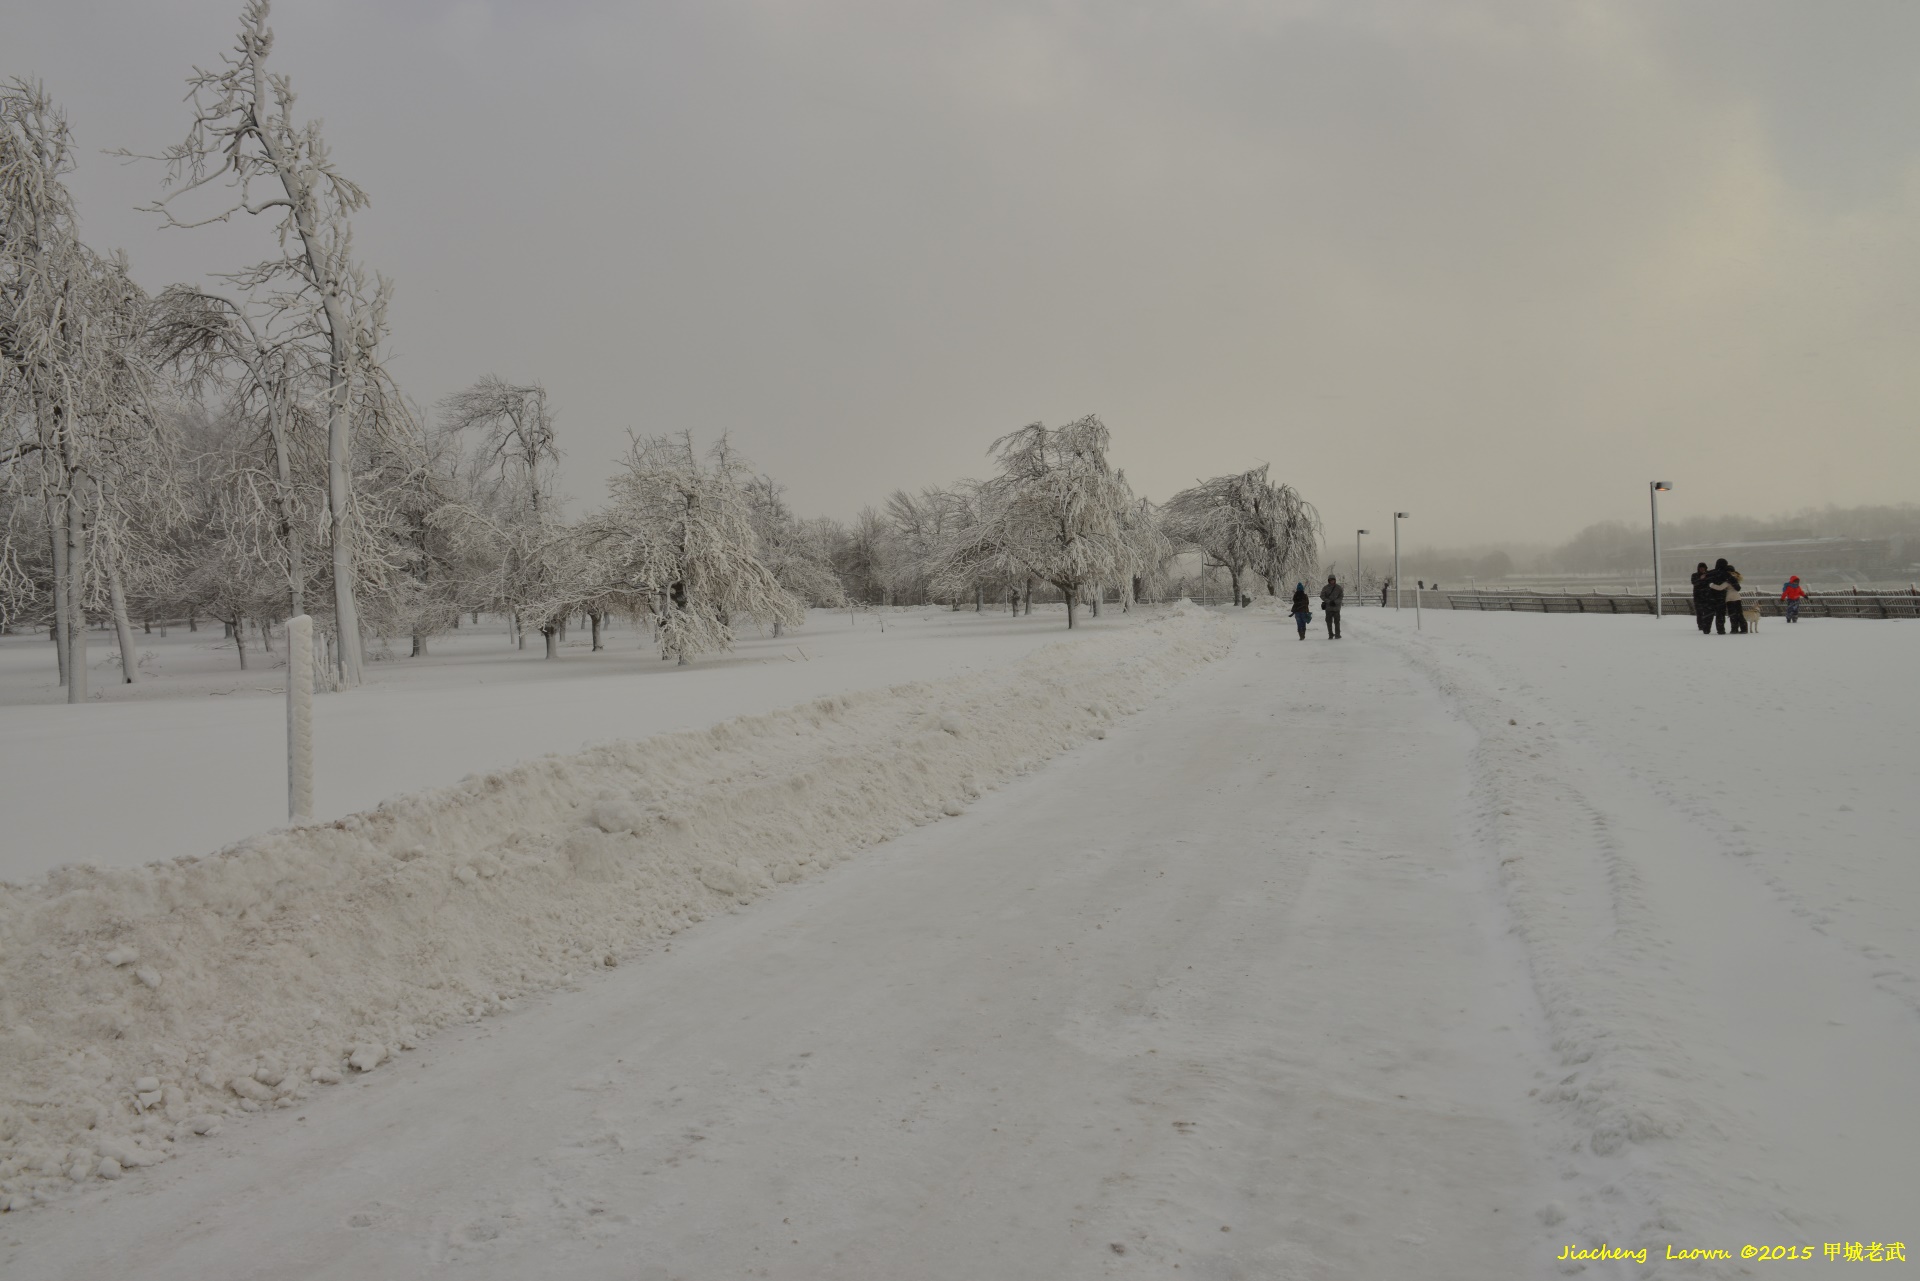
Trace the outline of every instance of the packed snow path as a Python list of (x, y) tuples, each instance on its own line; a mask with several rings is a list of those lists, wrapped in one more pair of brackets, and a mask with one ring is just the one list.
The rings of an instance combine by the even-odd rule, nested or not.
[[(1906, 678), (1913, 633), (1906, 625), (1775, 628), (1752, 642), (1702, 641), (1678, 621), (1429, 614), (1426, 627), (1370, 609), (1349, 617), (1349, 641), (1300, 643), (1271, 614), (1238, 614), (1239, 646), (1097, 740), (936, 823), (692, 929), (571, 991), (436, 1038), (349, 1084), (255, 1117), (114, 1184), (87, 1177), (53, 1205), (0, 1219), (0, 1277), (530, 1277), (1038, 1278), (1135, 1275), (1268, 1278), (1755, 1276), (1742, 1245), (1813, 1246), (1836, 1242), (1913, 1242), (1912, 1189), (1920, 1184), (1920, 916), (1910, 764), (1920, 750), (1920, 689)], [(887, 758), (916, 742), (881, 699), (840, 729)], [(1647, 1262), (1558, 1263), (1567, 1244), (1645, 1249)], [(1087, 654), (1037, 684), (1071, 714)], [(1728, 1264), (1665, 1263), (1667, 1249), (1731, 1249)], [(727, 740), (750, 755), (780, 718)], [(1033, 731), (1007, 713), (1002, 753)]]
[(1527, 1276), (1546, 1271), (1537, 1207), (1545, 1109), (1528, 1097), (1544, 1035), (1487, 876), (1460, 839), (1471, 737), (1393, 653), (1362, 643), (1301, 645), (1268, 617), (1252, 619), (1234, 651), (1116, 730), (970, 809), (734, 915), (710, 921), (581, 990), (440, 1038), (354, 1085), (247, 1126), (124, 1185), (8, 1222), (0, 1269), (22, 1277), (399, 1277), (445, 1265), (470, 1278), (913, 1278)]

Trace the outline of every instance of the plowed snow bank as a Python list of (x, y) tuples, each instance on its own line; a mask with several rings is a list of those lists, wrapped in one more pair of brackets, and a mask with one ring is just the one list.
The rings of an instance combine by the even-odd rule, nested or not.
[(637, 946), (846, 858), (915, 824), (958, 813), (969, 800), (1104, 729), (1230, 644), (1224, 622), (1185, 605), (1131, 629), (1055, 644), (1010, 667), (944, 681), (834, 697), (696, 732), (593, 748), (395, 799), (362, 816), (267, 834), (207, 857), (126, 870), (66, 868), (31, 886), (0, 888), (0, 1206), (19, 1208), (72, 1182), (163, 1160), (175, 1143), (217, 1131), (223, 1117), (297, 1101), (315, 1085), (371, 1069), (436, 1028), (501, 1010), (518, 995), (556, 986)]

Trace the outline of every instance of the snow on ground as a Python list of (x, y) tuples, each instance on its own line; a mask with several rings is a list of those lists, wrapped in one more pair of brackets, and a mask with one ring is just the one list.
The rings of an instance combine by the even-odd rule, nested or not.
[(73, 1278), (130, 1259), (145, 1278), (412, 1276), (446, 1268), (477, 1278), (831, 1277), (835, 1278), (1308, 1277), (1507, 1277), (1539, 1272), (1549, 1230), (1533, 1217), (1554, 1117), (1526, 1095), (1540, 1038), (1527, 980), (1465, 831), (1469, 735), (1447, 719), (1439, 697), (1379, 647), (1300, 649), (1269, 615), (1245, 620), (1238, 648), (1111, 733), (945, 821), (739, 913), (717, 918), (572, 993), (437, 1038), (355, 1083), (262, 1118), (143, 1176), (151, 1193), (107, 1202), (98, 1182), (46, 1212), (5, 1221), (17, 1248), (0, 1263), (26, 1274)]
[[(1772, 1263), (1737, 1261), (1744, 1244), (1816, 1248), (1911, 1239), (1920, 1165), (1912, 769), (1920, 734), (1910, 656), (1920, 625), (1830, 620), (1701, 639), (1684, 620), (1437, 613), (1350, 610), (1345, 642), (1299, 642), (1271, 611), (1232, 615), (1233, 653), (1204, 618), (1132, 623), (936, 686), (836, 699), (685, 736), (529, 764), (351, 822), (269, 837), (209, 860), (135, 872), (62, 872), (0, 914), (0, 1079), (12, 1093), (1, 1176), (53, 1203), (0, 1221), (0, 1274), (73, 1279), (129, 1268), (149, 1278), (466, 1276), (883, 1278), (1767, 1276)], [(1644, 1248), (1646, 1261), (1563, 1262), (1564, 1249)], [(968, 804), (970, 794), (1075, 742), (1077, 750)], [(933, 815), (964, 810), (846, 863), (845, 854)], [(1728, 1249), (1729, 1262), (1667, 1262), (1668, 1250)], [(107, 1173), (164, 1150), (167, 1162), (116, 1184)]]
[[(315, 706), (316, 817), (333, 818), (371, 808), (382, 799), (593, 742), (700, 728), (808, 699), (1008, 664), (1063, 635), (1062, 616), (1044, 609), (1031, 617), (939, 609), (811, 613), (808, 626), (778, 640), (749, 633), (733, 654), (704, 657), (687, 669), (661, 662), (643, 631), (621, 624), (598, 654), (575, 632), (558, 660), (542, 659), (538, 637), (516, 652), (496, 623), (434, 638), (429, 658), (369, 662), (366, 688), (318, 697)], [(140, 637), (148, 678), (133, 686), (118, 684), (117, 662), (104, 642), (93, 645), (99, 704), (75, 709), (60, 703), (52, 647), (42, 636), (0, 638), (0, 777), (0, 879), (25, 880), (66, 862), (120, 867), (209, 851), (285, 822), (284, 656), (252, 654), (256, 669), (243, 673), (217, 623)], [(1088, 621), (1092, 633), (1122, 625), (1123, 615)]]
[(1428, 613), (1423, 631), (1389, 612), (1361, 615), (1445, 693), (1454, 712), (1480, 737), (1473, 761), (1479, 835), (1498, 864), (1565, 1074), (1545, 1092), (1576, 1115), (1587, 1143), (1568, 1167), (1582, 1189), (1564, 1208), (1574, 1239), (1725, 1235), (1765, 1245), (1912, 1239), (1920, 1174), (1920, 1110), (1912, 1098), (1920, 1063), (1920, 885), (1913, 770), (1920, 757), (1920, 688), (1910, 675), (1920, 627), (1902, 622), (1828, 620), (1766, 625), (1753, 637), (1702, 637), (1684, 620)]
[(0, 887), (0, 1195), (27, 1204), (96, 1169), (109, 1174), (166, 1159), (175, 1144), (219, 1127), (222, 1115), (290, 1102), (352, 1070), (367, 1071), (451, 1021), (478, 1017), (592, 967), (610, 967), (637, 945), (826, 867), (917, 822), (959, 813), (984, 790), (1092, 735), (1225, 646), (1223, 624), (1191, 606), (1103, 631), (1066, 637), (1013, 665), (935, 682), (821, 698), (787, 710), (637, 742), (619, 742), (473, 777), (454, 788), (402, 795), (368, 814), (281, 830), (209, 856), (124, 870), (70, 865), (24, 887)]

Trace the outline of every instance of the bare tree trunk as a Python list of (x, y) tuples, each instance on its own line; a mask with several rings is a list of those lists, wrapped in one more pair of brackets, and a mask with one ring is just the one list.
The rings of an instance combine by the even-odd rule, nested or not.
[(240, 669), (244, 671), (248, 670), (248, 665), (244, 631), (244, 618), (236, 617), (231, 623), (232, 634), (235, 641)]
[(262, 651), (269, 654), (273, 652), (271, 642), (272, 621), (266, 620), (256, 620), (256, 629), (261, 638)]
[(187, 614), (188, 627), (190, 632), (197, 632), (197, 619), (194, 611), (190, 608)]
[(559, 632), (559, 625), (550, 623), (541, 629), (543, 635), (545, 639), (545, 658), (550, 659), (558, 658)]
[(415, 631), (412, 635), (412, 657), (419, 657), (428, 655), (428, 645), (426, 633)]
[(1102, 600), (1104, 593), (1103, 587), (1097, 584), (1091, 589), (1092, 616), (1097, 619), (1101, 617), (1102, 609)]
[(46, 499), (55, 578), (54, 602), (55, 606), (55, 621), (52, 630), (56, 648), (60, 686), (65, 687), (68, 682), (68, 664), (70, 652), (67, 577), (66, 541), (61, 512), (52, 495), (48, 494)]
[(984, 585), (976, 583), (976, 592), (975, 613), (983, 612), (984, 606)]
[(277, 478), (277, 500), (283, 538), (287, 544), (289, 584), (290, 617), (297, 617), (307, 612), (304, 605), (304, 580), (305, 576), (303, 534), (291, 511), (292, 484), (286, 431), (276, 394), (270, 409), (270, 425), (274, 441)]
[(775, 619), (773, 623), (772, 632), (772, 636), (776, 639), (781, 638), (783, 633), (781, 620)]
[[(348, 512), (351, 497), (350, 456), (351, 444), (350, 375), (356, 333), (346, 307), (346, 289), (338, 274), (338, 264), (323, 252), (315, 220), (315, 198), (302, 164), (285, 152), (272, 128), (262, 127), (254, 131), (281, 180), (311, 282), (317, 292), (329, 344), (328, 469), (329, 536), (333, 576), (338, 670), (342, 686), (354, 689), (362, 683), (363, 661)], [(264, 112), (271, 100), (263, 52), (251, 59), (252, 111)]]
[(117, 634), (125, 684), (137, 683), (137, 660), (134, 648), (135, 644), (116, 559), (110, 556), (108, 560), (108, 581), (111, 607)]
[(329, 492), (331, 556), (334, 584), (336, 628), (338, 635), (338, 670), (342, 686), (356, 689), (362, 682), (362, 660), (347, 507), (351, 493), (348, 471), (349, 427), (346, 400), (345, 335), (336, 334), (334, 367), (329, 402)]
[(1077, 593), (1071, 590), (1062, 592), (1066, 599), (1067, 615), (1067, 625), (1070, 630), (1076, 626), (1076, 601)]
[(69, 638), (68, 681), (68, 703), (84, 703), (87, 698), (86, 644), (86, 618), (84, 589), (86, 553), (83, 501), (77, 483), (67, 499), (67, 545)]
[(1023, 616), (1030, 616), (1034, 590), (1034, 579), (1030, 576), (1026, 579), (1022, 612)]

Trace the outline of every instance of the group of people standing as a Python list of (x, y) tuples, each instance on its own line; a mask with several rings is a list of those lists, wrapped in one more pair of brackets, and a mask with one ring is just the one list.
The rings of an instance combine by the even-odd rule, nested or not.
[[(1699, 562), (1690, 580), (1697, 625), (1702, 634), (1744, 634), (1750, 631), (1750, 620), (1758, 617), (1758, 599), (1748, 600), (1743, 593), (1743, 575), (1725, 559), (1721, 557), (1710, 570), (1705, 562)], [(1801, 603), (1807, 597), (1798, 575), (1793, 575), (1783, 586), (1781, 599), (1785, 604), (1785, 618), (1790, 624), (1797, 621)]]

